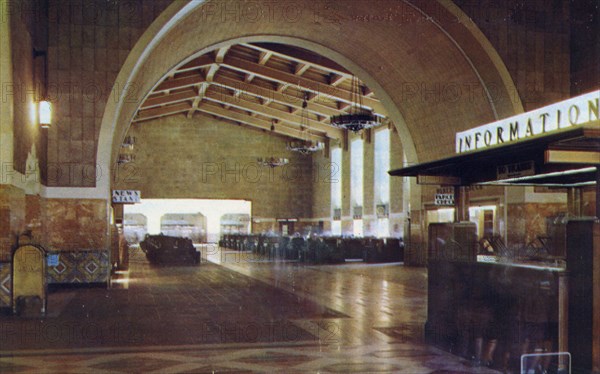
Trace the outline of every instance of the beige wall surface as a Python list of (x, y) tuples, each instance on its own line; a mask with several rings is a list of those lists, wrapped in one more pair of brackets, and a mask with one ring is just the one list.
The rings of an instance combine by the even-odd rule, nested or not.
[[(129, 135), (136, 137), (134, 152), (136, 161), (119, 167), (114, 188), (140, 190), (143, 198), (191, 198), (214, 199), (242, 199), (251, 200), (253, 204), (253, 216), (273, 218), (309, 218), (312, 214), (312, 157), (286, 150), (286, 139), (263, 131), (243, 127), (207, 116), (198, 114), (191, 119), (184, 117), (171, 117), (139, 123), (130, 129)], [(274, 168), (258, 165), (257, 157), (288, 157), (290, 161), (286, 166)]]
[(485, 1), (455, 0), (454, 2), (471, 18), (495, 48), (505, 64), (515, 84), (520, 98), (526, 111), (566, 99), (570, 96), (570, 6), (570, 1), (546, 1), (542, 0), (524, 1)]
[[(13, 145), (14, 159), (13, 168), (21, 173), (26, 174), (26, 161), (34, 146), (36, 154), (40, 161), (40, 169), (42, 180), (45, 180), (46, 164), (46, 143), (44, 137), (45, 130), (39, 128), (37, 114), (37, 103), (43, 98), (45, 79), (45, 64), (48, 58), (43, 53), (47, 50), (44, 28), (47, 24), (46, 20), (39, 16), (45, 9), (43, 2), (31, 1), (23, 1), (20, 5), (30, 11), (24, 12), (16, 12), (10, 18), (12, 45), (13, 82), (2, 82), (3, 102), (6, 98), (5, 95), (11, 95), (13, 101), (14, 125), (13, 129), (14, 139)], [(42, 53), (34, 58), (34, 50)]]
[[(48, 12), (48, 93), (54, 109), (54, 125), (48, 132), (48, 186), (95, 186), (96, 179), (89, 176), (95, 173), (97, 143), (104, 110), (112, 90), (126, 91), (126, 99), (139, 102), (142, 94), (135, 84), (131, 85), (116, 80), (117, 75), (135, 43), (152, 22), (172, 1), (164, 0), (114, 2), (101, 0), (50, 0)], [(109, 170), (99, 170), (99, 174), (107, 175)]]

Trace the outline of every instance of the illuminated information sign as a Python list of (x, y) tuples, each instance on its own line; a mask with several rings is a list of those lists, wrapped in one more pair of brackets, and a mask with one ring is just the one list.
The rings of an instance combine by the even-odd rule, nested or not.
[(599, 120), (599, 107), (600, 89), (586, 94), (531, 111), (465, 131), (457, 133), (455, 139), (456, 154), (483, 149), (492, 146), (505, 143), (510, 143), (572, 127)]

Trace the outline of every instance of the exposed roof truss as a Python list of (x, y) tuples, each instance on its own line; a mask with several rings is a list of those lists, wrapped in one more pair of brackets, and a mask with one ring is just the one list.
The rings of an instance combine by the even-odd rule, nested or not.
[[(168, 116), (186, 116), (190, 118), (196, 113), (201, 113), (253, 127), (269, 130), (274, 123), (276, 133), (296, 138), (310, 138), (316, 140), (343, 139), (343, 131), (328, 124), (331, 116), (347, 113), (352, 103), (352, 74), (335, 62), (309, 51), (287, 45), (267, 43), (245, 43), (221, 48), (193, 59), (166, 74), (165, 79), (158, 83), (139, 108), (133, 121), (137, 123)], [(387, 115), (383, 106), (370, 89), (361, 84), (362, 90), (362, 106), (384, 119)], [(308, 130), (302, 127), (302, 102), (307, 97)]]

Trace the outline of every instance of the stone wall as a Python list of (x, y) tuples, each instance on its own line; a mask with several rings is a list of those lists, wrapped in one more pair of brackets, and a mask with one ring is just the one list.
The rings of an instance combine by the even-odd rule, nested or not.
[[(54, 109), (54, 125), (48, 132), (48, 161), (49, 165), (48, 186), (94, 186), (96, 181), (91, 176), (95, 175), (97, 142), (106, 103), (112, 90), (125, 91), (128, 100), (140, 101), (143, 93), (138, 91), (136, 84), (128, 85), (124, 82), (116, 82), (116, 77), (131, 49), (150, 24), (171, 2), (163, 0), (144, 1), (140, 0), (116, 1), (92, 0), (50, 0), (48, 12), (48, 49), (49, 93)], [(103, 170), (99, 172), (107, 175), (109, 171)]]
[(555, 217), (560, 213), (565, 213), (567, 209), (566, 204), (558, 203), (526, 203), (522, 204), (508, 204), (508, 233), (507, 244), (515, 246), (524, 246), (532, 242), (539, 236), (545, 236), (547, 231), (547, 223), (546, 218)]
[(489, 1), (455, 0), (454, 2), (471, 18), (489, 40), (499, 54), (511, 75), (526, 112), (570, 97), (570, 1), (525, 0), (507, 1)]
[[(45, 11), (45, 6), (44, 2), (28, 0), (17, 2), (9, 2), (9, 10), (10, 18), (2, 19), (10, 21), (11, 30), (13, 82), (2, 82), (2, 101), (6, 100), (6, 95), (12, 95), (14, 120), (13, 133), (13, 168), (22, 174), (26, 174), (26, 160), (33, 147), (36, 147), (36, 152), (40, 162), (40, 170), (43, 181), (45, 177), (46, 167), (46, 143), (44, 139), (44, 130), (40, 129), (37, 114), (37, 103), (43, 98), (45, 79), (45, 64), (48, 58), (43, 53), (46, 49), (45, 30), (48, 20), (44, 17)], [(34, 58), (34, 50), (42, 53), (42, 54)], [(3, 173), (5, 169), (7, 165), (3, 165)]]
[(571, 95), (575, 96), (600, 88), (600, 8), (597, 2), (593, 1), (571, 1), (571, 25)]
[[(136, 162), (119, 167), (115, 189), (140, 189), (143, 198), (243, 199), (252, 201), (253, 218), (308, 218), (312, 216), (312, 158), (286, 150), (286, 139), (263, 131), (241, 126), (198, 114), (188, 120), (184, 114), (136, 124), (128, 133), (137, 139), (134, 150)], [(271, 168), (257, 164), (257, 157), (289, 157), (290, 163), (284, 167)]]
[(15, 236), (20, 233), (25, 229), (26, 220), (25, 203), (25, 193), (20, 189), (10, 185), (0, 185), (0, 261), (5, 261), (9, 260), (11, 252), (11, 247), (15, 242)]
[(109, 239), (107, 203), (105, 200), (93, 199), (43, 199), (41, 203), (41, 215), (44, 229), (42, 242), (48, 250), (59, 251), (94, 250), (107, 249), (109, 245)]
[(597, 198), (595, 189), (593, 187), (589, 188), (585, 188), (583, 191), (583, 216), (597, 216), (596, 208), (596, 204)]

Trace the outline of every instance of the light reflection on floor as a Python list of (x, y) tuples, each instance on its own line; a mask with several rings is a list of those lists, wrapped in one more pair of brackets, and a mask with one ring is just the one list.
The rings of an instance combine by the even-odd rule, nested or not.
[[(224, 273), (205, 262), (197, 268), (157, 272), (148, 267), (139, 249), (132, 252), (130, 271), (116, 274), (111, 292), (124, 292), (129, 303), (126, 307), (156, 313), (159, 317), (170, 311), (182, 321), (189, 321), (190, 329), (197, 329), (193, 316), (205, 313), (208, 305), (191, 290), (186, 291), (194, 281), (215, 282), (208, 289), (212, 294), (203, 296), (215, 302), (210, 318), (232, 318), (247, 315), (247, 321), (258, 321), (257, 317), (246, 313), (263, 313), (296, 303), (304, 312), (281, 309), (294, 326), (306, 332), (301, 338), (284, 341), (229, 342), (217, 341), (210, 344), (171, 344), (177, 337), (172, 337), (164, 344), (86, 348), (0, 351), (0, 372), (116, 373), (121, 372), (178, 373), (243, 373), (250, 372), (273, 373), (481, 373), (494, 372), (483, 368), (472, 368), (463, 360), (430, 346), (425, 345), (422, 338), (422, 328), (426, 311), (426, 273), (424, 269), (406, 268), (400, 264), (375, 265), (358, 263), (339, 265), (304, 266), (291, 262), (270, 262), (240, 253), (203, 247), (204, 259), (235, 272)], [(167, 310), (159, 302), (142, 298), (145, 291), (157, 298), (165, 290), (174, 290)], [(65, 308), (83, 295), (70, 292), (61, 305)], [(173, 328), (158, 333), (185, 334), (185, 328)], [(239, 300), (241, 310), (238, 314), (228, 303)], [(255, 300), (262, 305), (247, 305), (248, 300)], [(251, 294), (258, 289), (267, 294)], [(289, 292), (282, 295), (277, 289)], [(276, 313), (270, 318), (277, 319)]]

